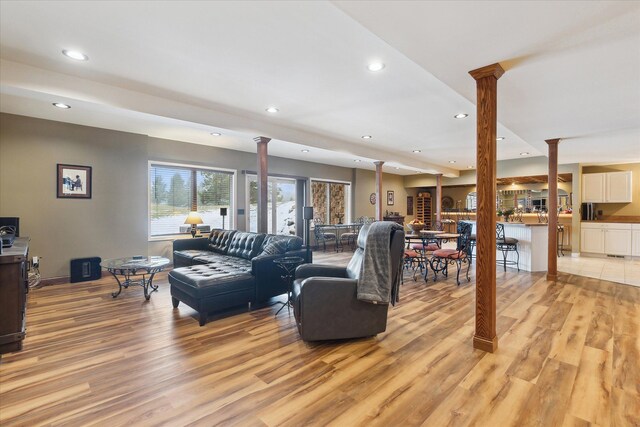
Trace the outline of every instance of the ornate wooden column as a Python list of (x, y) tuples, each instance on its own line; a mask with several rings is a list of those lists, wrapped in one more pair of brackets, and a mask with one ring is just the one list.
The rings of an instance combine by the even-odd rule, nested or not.
[(503, 68), (497, 63), (468, 72), (476, 80), (477, 90), (477, 209), (476, 228), (476, 327), (473, 343), (474, 348), (493, 353), (497, 348), (498, 342), (496, 332), (496, 187), (496, 178), (497, 148), (496, 143), (497, 121), (497, 81), (504, 73)]
[(548, 144), (548, 182), (549, 186), (548, 193), (548, 270), (546, 278), (550, 281), (557, 281), (557, 250), (558, 196), (557, 186), (558, 180), (558, 145), (561, 139), (557, 138), (544, 141)]
[(436, 216), (435, 214), (436, 221), (440, 222), (441, 220), (442, 188), (442, 174), (436, 174)]
[(267, 144), (272, 139), (263, 136), (254, 138), (254, 140), (257, 144), (257, 188), (258, 192), (257, 219), (257, 229), (258, 233), (268, 233), (268, 157)]
[(377, 161), (373, 163), (376, 165), (376, 180), (375, 184), (376, 202), (375, 218), (378, 222), (383, 220), (382, 209), (383, 198), (382, 191), (382, 167), (385, 161)]

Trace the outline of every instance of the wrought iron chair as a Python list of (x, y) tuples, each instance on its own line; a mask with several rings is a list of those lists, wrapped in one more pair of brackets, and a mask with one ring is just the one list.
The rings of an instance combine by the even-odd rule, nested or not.
[(345, 244), (346, 245), (350, 246), (352, 250), (355, 250), (358, 235), (359, 227), (355, 226), (349, 226), (346, 230), (341, 233), (339, 239), (340, 246), (344, 249)]
[[(502, 252), (503, 258), (503, 268), (506, 273), (506, 265), (515, 265), (519, 272), (519, 260), (518, 243), (518, 239), (507, 237), (505, 236), (504, 225), (500, 223), (496, 223), (496, 246), (498, 250)], [(516, 252), (516, 261), (507, 260), (508, 252)]]
[(323, 248), (326, 253), (326, 245), (327, 241), (334, 241), (337, 246), (336, 233), (326, 232), (325, 229), (325, 225), (320, 223), (321, 220), (318, 218), (314, 218), (314, 233), (316, 244), (319, 248), (319, 244), (323, 244)]
[[(470, 253), (470, 238), (472, 226), (470, 223), (460, 221), (458, 224), (457, 231), (460, 235), (457, 240), (457, 245), (456, 249), (439, 249), (433, 252), (433, 255), (430, 261), (430, 266), (434, 274), (434, 281), (437, 281), (437, 273), (441, 272), (444, 277), (448, 277), (448, 268), (450, 264), (456, 264), (457, 269), (456, 282), (460, 285), (459, 275), (463, 264), (467, 264), (466, 278), (470, 282), (469, 270), (471, 262)], [(425, 274), (425, 282), (427, 279), (427, 271)]]

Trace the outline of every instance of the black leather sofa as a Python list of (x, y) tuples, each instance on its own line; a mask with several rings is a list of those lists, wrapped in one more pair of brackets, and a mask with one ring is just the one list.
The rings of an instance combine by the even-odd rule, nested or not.
[(295, 236), (285, 236), (227, 230), (213, 230), (208, 237), (176, 240), (173, 244), (174, 268), (169, 274), (170, 288), (174, 309), (182, 302), (199, 312), (200, 325), (205, 325), (209, 313), (247, 304), (265, 301), (272, 297), (288, 292), (287, 286), (281, 279), (282, 272), (272, 261), (285, 256), (298, 256), (306, 259), (306, 251), (302, 246), (302, 238)]

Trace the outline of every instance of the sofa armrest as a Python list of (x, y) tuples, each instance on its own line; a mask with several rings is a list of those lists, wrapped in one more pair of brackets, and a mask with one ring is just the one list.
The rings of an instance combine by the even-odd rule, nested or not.
[(201, 238), (179, 239), (173, 241), (173, 251), (188, 250), (207, 250), (207, 245), (209, 240), (206, 236)]
[(321, 278), (325, 277), (328, 278), (347, 278), (347, 271), (346, 267), (339, 267), (331, 265), (315, 264), (303, 264), (296, 269), (296, 279), (305, 279), (310, 277)]

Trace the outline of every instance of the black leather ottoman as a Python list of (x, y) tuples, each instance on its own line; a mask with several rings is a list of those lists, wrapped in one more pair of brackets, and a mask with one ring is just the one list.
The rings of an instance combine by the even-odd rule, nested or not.
[(237, 265), (228, 265), (221, 264), (210, 264), (196, 265), (174, 269), (169, 274), (170, 289), (173, 306), (176, 309), (181, 301), (198, 312), (200, 327), (206, 323), (208, 313), (251, 303), (255, 297), (255, 277), (248, 271), (239, 270)]

